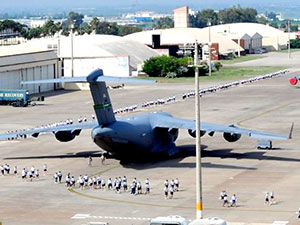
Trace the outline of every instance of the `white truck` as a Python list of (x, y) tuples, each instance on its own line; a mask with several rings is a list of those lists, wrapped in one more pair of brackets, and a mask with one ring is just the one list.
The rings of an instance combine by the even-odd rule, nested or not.
[(157, 217), (150, 220), (149, 225), (227, 225), (226, 221), (223, 220), (219, 218), (215, 217), (203, 219), (197, 219), (189, 223), (188, 220), (183, 217), (176, 215), (170, 215), (172, 216), (162, 217)]

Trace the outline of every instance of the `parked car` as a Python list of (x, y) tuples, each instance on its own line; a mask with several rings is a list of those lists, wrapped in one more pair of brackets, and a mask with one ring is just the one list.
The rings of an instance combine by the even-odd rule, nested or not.
[(255, 48), (254, 50), (254, 54), (260, 54), (267, 53), (267, 49), (265, 48)]
[(259, 140), (256, 146), (257, 149), (272, 149), (272, 141), (270, 140)]

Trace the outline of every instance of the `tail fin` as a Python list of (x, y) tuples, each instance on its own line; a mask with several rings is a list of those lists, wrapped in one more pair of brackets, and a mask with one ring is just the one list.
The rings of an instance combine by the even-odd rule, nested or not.
[(116, 120), (113, 111), (108, 92), (106, 87), (106, 83), (104, 82), (97, 82), (97, 79), (99, 76), (103, 76), (103, 71), (100, 69), (93, 72), (87, 77), (87, 81), (89, 82), (90, 86), (90, 90), (93, 98), (94, 104), (94, 108), (99, 125), (106, 125), (112, 123)]
[(133, 83), (156, 83), (156, 81), (141, 79), (137, 79), (121, 77), (103, 76), (103, 72), (101, 69), (97, 69), (92, 72), (86, 77), (77, 77), (63, 78), (43, 80), (29, 81), (22, 81), (21, 84), (35, 84), (58, 83), (84, 83), (88, 82), (90, 85), (90, 89), (94, 102), (94, 108), (97, 118), (99, 125), (104, 125), (112, 123), (116, 120), (113, 111), (108, 92), (107, 93), (106, 82), (110, 82)]

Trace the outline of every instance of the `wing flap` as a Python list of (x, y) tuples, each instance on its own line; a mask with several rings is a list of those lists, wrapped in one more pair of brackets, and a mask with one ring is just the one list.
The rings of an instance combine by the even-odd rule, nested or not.
[[(289, 139), (289, 137), (280, 135), (253, 130), (243, 129), (233, 125), (228, 126), (220, 125), (209, 123), (201, 122), (200, 126), (200, 130), (205, 131), (208, 133), (213, 132), (229, 133), (236, 134), (241, 134), (246, 135), (252, 138), (258, 139), (279, 140), (285, 140)], [(171, 128), (186, 129), (194, 131), (196, 129), (196, 125), (194, 120), (189, 120), (166, 116), (162, 117), (164, 118), (156, 119), (153, 125), (155, 127), (167, 128)]]

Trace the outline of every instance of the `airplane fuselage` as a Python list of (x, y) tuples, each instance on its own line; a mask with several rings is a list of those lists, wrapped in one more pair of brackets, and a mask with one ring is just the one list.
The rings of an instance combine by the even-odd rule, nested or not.
[(149, 114), (145, 114), (127, 117), (123, 117), (113, 123), (106, 126), (98, 126), (92, 129), (92, 136), (93, 140), (98, 146), (114, 155), (119, 155), (124, 157), (124, 155), (145, 156), (150, 153), (159, 154), (165, 153), (169, 155), (176, 153), (177, 149), (174, 142), (176, 140), (178, 132), (170, 132), (170, 130), (165, 128), (153, 128), (155, 117), (163, 115), (166, 116), (172, 116), (166, 113), (153, 113)]

